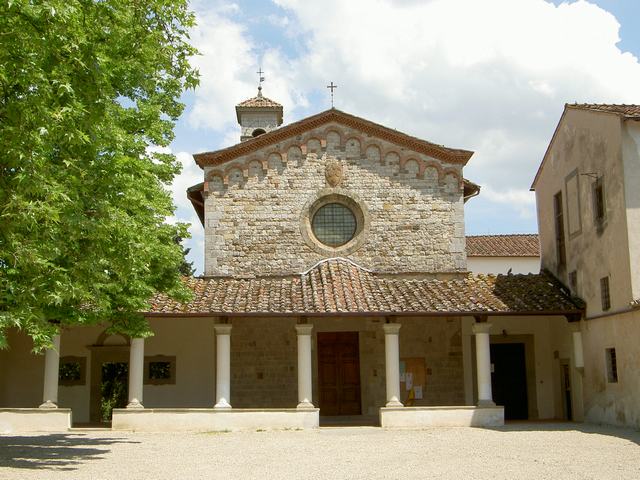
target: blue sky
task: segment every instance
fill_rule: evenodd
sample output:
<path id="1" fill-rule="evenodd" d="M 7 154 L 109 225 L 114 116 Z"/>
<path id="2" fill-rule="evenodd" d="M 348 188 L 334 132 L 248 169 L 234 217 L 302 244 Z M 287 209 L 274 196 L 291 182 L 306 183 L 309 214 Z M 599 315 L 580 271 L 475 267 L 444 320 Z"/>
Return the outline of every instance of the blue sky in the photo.
<path id="1" fill-rule="evenodd" d="M 330 107 L 327 83 L 336 82 L 336 107 L 430 141 L 476 152 L 464 171 L 465 177 L 482 185 L 482 193 L 465 206 L 467 234 L 536 232 L 535 199 L 528 189 L 566 102 L 640 103 L 640 3 L 636 0 L 581 0 L 568 2 L 537 0 L 342 0 L 208 1 L 199 0 L 192 3 L 199 23 L 191 38 L 202 54 L 192 60 L 201 72 L 201 87 L 183 96 L 187 107 L 176 127 L 176 137 L 170 148 L 183 163 L 183 171 L 172 187 L 177 208 L 175 218 L 192 224 L 191 258 L 201 274 L 203 266 L 203 230 L 184 194 L 186 187 L 202 181 L 202 172 L 194 163 L 190 154 L 231 145 L 240 139 L 233 105 L 256 94 L 258 66 L 265 70 L 264 94 L 285 106 L 285 124 Z"/>

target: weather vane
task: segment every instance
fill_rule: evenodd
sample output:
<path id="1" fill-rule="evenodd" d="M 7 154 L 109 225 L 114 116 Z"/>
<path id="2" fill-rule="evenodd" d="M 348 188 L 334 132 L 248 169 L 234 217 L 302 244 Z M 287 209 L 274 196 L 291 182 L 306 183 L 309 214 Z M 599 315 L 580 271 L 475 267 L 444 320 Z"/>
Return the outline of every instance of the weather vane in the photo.
<path id="1" fill-rule="evenodd" d="M 266 72 L 262 71 L 261 66 L 258 71 L 259 72 L 255 72 L 259 75 L 259 87 L 261 90 L 261 85 L 264 80 L 265 82 L 265 77 L 262 75 Z"/>
<path id="2" fill-rule="evenodd" d="M 338 88 L 338 87 L 336 84 L 335 86 L 332 80 L 329 85 L 326 88 L 330 89 L 331 95 L 331 108 L 334 108 L 334 89 Z"/>

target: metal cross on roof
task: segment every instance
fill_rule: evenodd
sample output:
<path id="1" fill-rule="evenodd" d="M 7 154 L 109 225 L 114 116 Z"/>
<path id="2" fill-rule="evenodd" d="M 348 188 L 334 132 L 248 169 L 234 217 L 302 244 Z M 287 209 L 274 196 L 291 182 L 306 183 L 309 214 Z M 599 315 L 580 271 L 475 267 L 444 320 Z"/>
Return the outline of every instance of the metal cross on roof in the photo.
<path id="1" fill-rule="evenodd" d="M 266 78 L 262 75 L 266 72 L 262 71 L 261 66 L 258 71 L 259 72 L 255 72 L 259 75 L 259 86 L 261 86 L 261 84 L 265 79 Z"/>
<path id="2" fill-rule="evenodd" d="M 338 88 L 339 87 L 332 82 L 331 80 L 330 85 L 329 84 L 326 88 L 330 89 L 331 93 L 331 106 L 333 109 L 334 105 L 334 89 Z"/>

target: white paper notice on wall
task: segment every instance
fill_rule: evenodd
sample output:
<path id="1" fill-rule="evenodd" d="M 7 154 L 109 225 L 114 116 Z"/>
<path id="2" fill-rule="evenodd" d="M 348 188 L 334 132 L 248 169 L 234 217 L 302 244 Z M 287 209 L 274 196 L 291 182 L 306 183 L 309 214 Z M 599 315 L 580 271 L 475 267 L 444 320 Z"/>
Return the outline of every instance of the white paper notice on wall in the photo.
<path id="1" fill-rule="evenodd" d="M 415 399 L 422 399 L 423 397 L 423 392 L 422 385 L 418 385 L 414 386 L 414 395 Z"/>
<path id="2" fill-rule="evenodd" d="M 406 380 L 405 378 L 406 390 L 408 391 L 412 389 L 413 385 L 413 373 L 411 372 L 406 372 Z"/>
<path id="3" fill-rule="evenodd" d="M 406 380 L 406 373 L 404 372 L 400 374 L 400 382 L 405 382 Z"/>

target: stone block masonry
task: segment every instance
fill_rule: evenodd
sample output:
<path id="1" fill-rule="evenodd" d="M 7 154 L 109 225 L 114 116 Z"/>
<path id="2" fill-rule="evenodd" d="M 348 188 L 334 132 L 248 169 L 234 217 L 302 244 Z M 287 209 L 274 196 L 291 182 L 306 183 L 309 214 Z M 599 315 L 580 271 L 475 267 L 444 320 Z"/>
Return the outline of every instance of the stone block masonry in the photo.
<path id="1" fill-rule="evenodd" d="M 333 256 L 346 256 L 367 268 L 386 273 L 437 272 L 466 272 L 462 176 L 461 166 L 446 163 L 336 124 L 323 127 L 222 165 L 204 169 L 208 194 L 205 203 L 205 274 L 216 276 L 240 276 L 283 275 L 300 273 L 321 259 Z M 367 226 L 355 248 L 345 251 L 338 248 L 321 251 L 304 238 L 311 203 L 322 196 L 333 194 L 345 196 L 360 206 Z M 326 177 L 327 164 L 338 161 L 343 172 L 338 184 L 331 186 Z"/>

